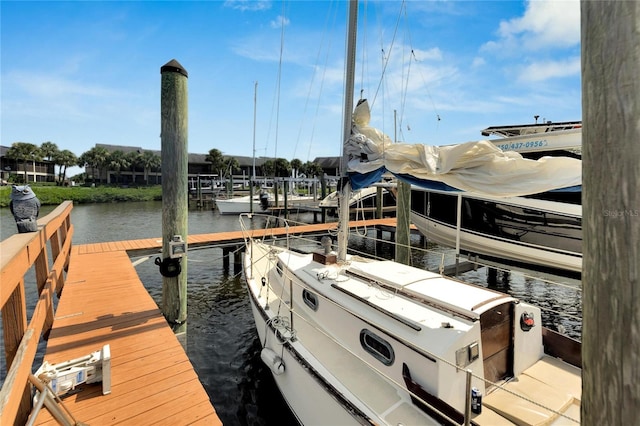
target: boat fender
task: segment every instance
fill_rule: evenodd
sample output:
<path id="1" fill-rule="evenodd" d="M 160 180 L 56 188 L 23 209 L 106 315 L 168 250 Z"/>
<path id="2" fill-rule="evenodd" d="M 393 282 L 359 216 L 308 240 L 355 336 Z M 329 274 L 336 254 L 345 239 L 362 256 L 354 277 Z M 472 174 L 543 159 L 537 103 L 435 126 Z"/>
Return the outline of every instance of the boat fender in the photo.
<path id="1" fill-rule="evenodd" d="M 531 330 L 535 325 L 534 317 L 533 313 L 531 313 L 523 312 L 520 319 L 520 326 L 523 331 L 527 332 Z"/>
<path id="2" fill-rule="evenodd" d="M 283 361 L 281 357 L 276 354 L 276 352 L 269 348 L 263 348 L 260 355 L 262 360 L 270 369 L 274 375 L 279 375 L 285 372 L 285 366 Z"/>
<path id="3" fill-rule="evenodd" d="M 181 272 L 180 258 L 166 258 L 162 260 L 158 257 L 155 260 L 155 264 L 159 266 L 160 273 L 165 277 L 177 277 Z"/>

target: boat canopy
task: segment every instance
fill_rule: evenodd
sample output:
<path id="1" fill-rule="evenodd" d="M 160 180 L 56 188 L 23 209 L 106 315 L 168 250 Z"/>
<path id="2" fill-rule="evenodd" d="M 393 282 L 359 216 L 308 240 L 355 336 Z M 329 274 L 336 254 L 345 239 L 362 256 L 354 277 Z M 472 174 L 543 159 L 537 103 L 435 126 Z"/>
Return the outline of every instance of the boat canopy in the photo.
<path id="1" fill-rule="evenodd" d="M 369 125 L 370 113 L 367 100 L 361 100 L 354 111 L 352 136 L 345 142 L 345 153 L 348 157 L 348 171 L 353 189 L 359 189 L 379 181 L 385 172 L 390 172 L 398 178 L 412 184 L 433 189 L 465 191 L 494 196 L 504 197 L 521 196 L 569 188 L 574 191 L 581 186 L 581 160 L 567 157 L 543 157 L 537 160 L 530 160 L 513 151 L 503 151 L 488 141 L 484 140 L 445 146 L 434 146 L 422 144 L 392 143 L 388 136 Z"/>

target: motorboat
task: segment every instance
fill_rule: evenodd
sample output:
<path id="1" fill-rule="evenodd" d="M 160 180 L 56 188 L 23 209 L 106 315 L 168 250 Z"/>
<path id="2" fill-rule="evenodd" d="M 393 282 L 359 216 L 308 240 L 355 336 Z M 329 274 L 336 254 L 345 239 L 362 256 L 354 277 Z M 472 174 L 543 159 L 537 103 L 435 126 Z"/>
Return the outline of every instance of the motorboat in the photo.
<path id="1" fill-rule="evenodd" d="M 576 275 L 582 272 L 582 213 L 579 190 L 541 194 L 536 197 L 493 197 L 465 192 L 455 192 L 421 188 L 414 185 L 411 192 L 411 221 L 422 234 L 435 243 L 457 249 L 464 254 L 474 254 L 502 264 L 513 264 L 540 270 L 547 270 L 566 275 Z"/>
<path id="2" fill-rule="evenodd" d="M 474 254 L 498 263 L 520 265 L 527 268 L 546 270 L 565 275 L 580 275 L 582 268 L 582 230 L 581 185 L 515 197 L 492 197 L 469 191 L 458 191 L 440 187 L 413 185 L 411 200 L 411 220 L 422 234 L 435 243 L 455 248 L 461 253 Z M 581 121 L 539 124 L 489 127 L 481 132 L 486 136 L 497 134 L 505 137 L 488 141 L 502 150 L 518 152 L 524 158 L 537 160 L 546 157 L 560 157 L 581 158 Z"/>
<path id="3" fill-rule="evenodd" d="M 268 238 L 272 228 L 292 229 L 287 219 L 267 218 L 262 233 L 253 228 L 258 221 L 240 215 L 245 239 L 244 276 L 261 349 L 260 358 L 269 369 L 283 397 L 300 424 L 372 424 L 415 425 L 466 424 L 483 425 L 579 422 L 581 393 L 581 343 L 542 326 L 541 309 L 503 293 L 390 260 L 376 260 L 349 253 L 349 209 L 340 208 L 337 232 L 323 236 L 319 247 L 292 231 L 283 238 Z M 379 174 L 387 171 L 404 180 L 410 175 L 409 169 L 395 167 L 394 158 L 406 158 L 407 150 L 420 149 L 429 154 L 429 149 L 393 143 L 393 149 L 374 137 L 368 124 L 368 103 L 362 98 L 353 112 L 353 61 L 347 60 L 345 95 L 345 119 L 344 154 L 349 160 L 340 195 L 342 206 L 347 206 L 352 186 L 356 190 L 379 180 Z M 474 152 L 495 155 L 498 162 L 509 160 L 489 143 L 453 150 L 436 150 L 437 158 L 445 159 L 454 154 Z M 361 155 L 349 155 L 364 138 L 386 155 L 363 162 Z M 444 183 L 465 186 L 465 178 L 452 169 L 439 177 Z M 354 34 L 357 1 L 349 2 L 349 34 Z M 574 180 L 556 171 L 557 186 L 567 185 Z M 349 38 L 347 59 L 355 56 L 355 40 Z M 520 165 L 553 169 L 557 164 L 540 165 L 525 162 Z M 524 176 L 513 175 L 508 178 L 521 182 Z M 425 177 L 417 172 L 413 178 L 421 180 Z"/>
<path id="4" fill-rule="evenodd" d="M 248 213 L 252 211 L 252 203 L 253 205 L 253 211 L 265 211 L 274 204 L 274 197 L 269 191 L 261 191 L 257 194 L 230 198 L 216 198 L 216 207 L 220 214 L 233 214 Z"/>

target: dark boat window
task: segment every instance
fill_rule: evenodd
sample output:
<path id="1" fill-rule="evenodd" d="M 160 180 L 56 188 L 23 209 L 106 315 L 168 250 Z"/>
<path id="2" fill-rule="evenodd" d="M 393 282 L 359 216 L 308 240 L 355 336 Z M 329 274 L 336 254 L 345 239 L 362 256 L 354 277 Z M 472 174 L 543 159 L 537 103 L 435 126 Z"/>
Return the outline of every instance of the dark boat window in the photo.
<path id="1" fill-rule="evenodd" d="M 281 276 L 283 275 L 284 268 L 283 265 L 279 259 L 276 265 L 276 269 L 277 273 Z"/>
<path id="2" fill-rule="evenodd" d="M 526 244 L 539 244 L 539 241 L 546 241 L 546 245 L 552 248 L 577 253 L 582 251 L 582 229 L 581 218 L 563 214 L 549 212 L 493 201 L 465 197 L 462 202 L 461 219 L 461 225 L 464 230 L 487 235 L 491 238 L 498 238 L 510 240 Z M 412 211 L 423 217 L 427 217 L 431 220 L 440 222 L 452 227 L 456 227 L 457 213 L 457 193 L 440 193 L 412 190 Z M 553 196 L 559 201 L 580 203 L 580 193 L 559 193 L 559 195 L 550 192 L 535 198 L 551 200 Z"/>
<path id="3" fill-rule="evenodd" d="M 381 362 L 388 366 L 393 364 L 395 356 L 392 346 L 385 340 L 366 329 L 363 329 L 360 334 L 360 341 L 363 348 Z"/>
<path id="4" fill-rule="evenodd" d="M 305 289 L 304 288 L 302 295 L 303 300 L 307 306 L 308 306 L 315 311 L 317 310 L 318 306 L 318 300 L 316 295 L 312 293 Z"/>

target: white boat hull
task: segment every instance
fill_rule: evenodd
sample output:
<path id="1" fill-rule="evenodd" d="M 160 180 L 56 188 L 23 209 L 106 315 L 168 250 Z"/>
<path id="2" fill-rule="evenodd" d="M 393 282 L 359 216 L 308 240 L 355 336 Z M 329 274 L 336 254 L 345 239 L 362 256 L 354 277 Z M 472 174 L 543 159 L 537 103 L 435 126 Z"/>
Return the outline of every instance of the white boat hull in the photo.
<path id="1" fill-rule="evenodd" d="M 500 260 L 525 264 L 533 264 L 547 268 L 580 273 L 582 269 L 582 257 L 574 253 L 564 253 L 560 251 L 553 251 L 543 245 L 519 244 L 512 241 L 461 230 L 459 241 L 459 245 L 462 251 L 491 257 Z M 418 230 L 429 240 L 441 245 L 456 248 L 457 236 L 457 229 L 444 223 L 432 220 L 412 213 L 411 220 Z"/>
<path id="2" fill-rule="evenodd" d="M 249 195 L 241 197 L 226 199 L 216 199 L 216 206 L 220 214 L 234 214 L 249 213 L 251 210 L 251 199 Z M 264 211 L 259 195 L 253 195 L 253 211 L 256 212 Z"/>
<path id="3" fill-rule="evenodd" d="M 573 273 L 580 273 L 582 268 L 582 249 L 581 206 L 542 200 L 524 199 L 518 197 L 501 199 L 475 197 L 471 194 L 461 194 L 461 224 L 458 232 L 456 212 L 457 193 L 444 193 L 417 189 L 412 200 L 411 221 L 427 239 L 441 245 L 459 249 L 463 252 L 492 258 L 498 262 L 523 264 L 537 268 L 558 270 Z"/>
<path id="4" fill-rule="evenodd" d="M 279 389 L 294 414 L 302 424 L 440 424 L 435 413 L 427 408 L 421 400 L 438 406 L 459 423 L 464 411 L 466 375 L 454 365 L 463 361 L 464 370 L 473 371 L 472 384 L 484 394 L 488 391 L 482 377 L 490 374 L 489 383 L 498 381 L 504 374 L 529 379 L 521 374 L 530 375 L 550 364 L 543 352 L 541 327 L 521 331 L 519 324 L 521 315 L 528 313 L 536 324 L 540 323 L 540 310 L 504 295 L 389 261 L 370 261 L 352 258 L 346 266 L 318 263 L 316 255 L 295 252 L 249 240 L 244 262 L 245 277 L 255 322 L 263 353 L 262 359 L 270 370 Z M 555 417 L 554 413 L 507 400 L 510 396 L 494 389 L 485 400 L 493 407 L 471 417 L 477 425 L 488 425 L 513 417 L 516 423 L 529 415 L 531 408 L 537 409 L 536 417 L 550 421 Z M 555 410 L 566 412 L 570 404 L 578 404 L 579 369 L 570 368 L 571 394 L 551 399 Z M 485 350 L 481 343 L 496 338 L 495 326 L 510 333 L 502 337 L 512 350 L 490 343 Z M 555 392 L 556 381 L 540 385 L 543 393 Z M 511 351 L 517 354 L 514 359 L 502 355 Z"/>

